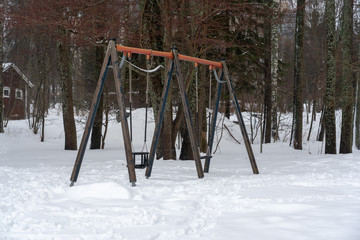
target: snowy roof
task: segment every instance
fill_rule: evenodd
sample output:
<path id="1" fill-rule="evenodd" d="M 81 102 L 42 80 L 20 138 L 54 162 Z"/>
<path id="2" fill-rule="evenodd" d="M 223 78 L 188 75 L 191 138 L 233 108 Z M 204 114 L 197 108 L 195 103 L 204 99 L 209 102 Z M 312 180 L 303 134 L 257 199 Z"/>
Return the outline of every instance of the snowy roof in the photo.
<path id="1" fill-rule="evenodd" d="M 5 72 L 11 67 L 13 67 L 23 79 L 29 86 L 31 89 L 34 86 L 33 83 L 31 83 L 28 79 L 20 70 L 14 63 L 4 63 L 2 64 L 3 68 L 3 72 Z"/>

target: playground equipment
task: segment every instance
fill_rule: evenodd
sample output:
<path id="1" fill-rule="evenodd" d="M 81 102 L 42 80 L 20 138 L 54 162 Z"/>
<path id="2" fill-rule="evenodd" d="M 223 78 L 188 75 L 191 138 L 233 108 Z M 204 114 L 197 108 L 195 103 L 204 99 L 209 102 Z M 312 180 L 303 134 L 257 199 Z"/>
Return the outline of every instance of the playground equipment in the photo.
<path id="1" fill-rule="evenodd" d="M 173 74 L 175 73 L 183 106 L 186 123 L 188 129 L 192 152 L 195 162 L 198 178 L 204 178 L 204 172 L 209 172 L 211 153 L 214 136 L 217 114 L 220 100 L 220 96 L 223 82 L 227 85 L 245 144 L 252 169 L 254 174 L 259 174 L 257 166 L 244 123 L 225 60 L 218 62 L 197 58 L 179 54 L 175 46 L 171 52 L 164 52 L 152 50 L 129 47 L 115 44 L 115 40 L 110 40 L 107 49 L 92 103 L 89 115 L 73 169 L 71 177 L 71 187 L 77 180 L 85 152 L 91 129 L 93 125 L 96 112 L 105 82 L 108 68 L 111 66 L 113 70 L 117 99 L 120 110 L 120 118 L 129 178 L 130 183 L 134 186 L 137 180 L 136 177 L 135 168 L 147 168 L 145 174 L 146 178 L 150 178 L 154 161 L 155 153 L 158 142 L 164 114 L 166 102 Z M 164 83 L 161 100 L 151 146 L 150 152 L 145 151 L 137 152 L 132 152 L 131 139 L 132 139 L 127 120 L 126 114 L 123 85 L 120 72 L 125 60 L 126 55 L 131 56 L 133 53 L 146 55 L 148 60 L 153 56 L 165 57 L 172 60 L 170 68 L 167 75 L 167 79 Z M 181 67 L 180 60 L 194 62 L 196 67 L 200 64 L 208 65 L 210 70 L 214 73 L 215 78 L 217 82 L 217 88 L 215 98 L 215 102 L 209 127 L 208 144 L 207 154 L 201 158 L 197 142 L 197 136 L 195 133 L 192 120 Z M 135 160 L 136 156 L 140 156 L 142 160 L 140 165 L 135 165 Z M 119 64 L 117 52 L 123 52 L 123 58 Z M 206 159 L 203 171 L 201 159 Z M 146 98 L 146 115 L 148 106 L 148 95 Z M 145 137 L 144 144 L 146 144 L 146 125 L 145 128 Z M 147 93 L 149 77 L 147 74 Z M 215 68 L 219 68 L 219 75 L 218 75 Z"/>

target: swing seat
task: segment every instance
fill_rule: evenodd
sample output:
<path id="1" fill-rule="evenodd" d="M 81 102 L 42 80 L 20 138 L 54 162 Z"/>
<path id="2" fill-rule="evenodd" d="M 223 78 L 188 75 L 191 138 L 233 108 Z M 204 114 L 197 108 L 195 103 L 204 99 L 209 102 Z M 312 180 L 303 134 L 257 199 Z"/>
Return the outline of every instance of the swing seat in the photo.
<path id="1" fill-rule="evenodd" d="M 143 169 L 147 167 L 148 167 L 149 163 L 148 165 L 149 152 L 132 152 L 134 163 L 135 161 L 135 168 L 139 169 Z M 136 156 L 140 156 L 140 164 L 136 164 Z"/>
<path id="2" fill-rule="evenodd" d="M 200 156 L 200 159 L 207 159 L 205 160 L 210 159 L 213 157 L 210 155 L 203 155 L 205 156 Z"/>

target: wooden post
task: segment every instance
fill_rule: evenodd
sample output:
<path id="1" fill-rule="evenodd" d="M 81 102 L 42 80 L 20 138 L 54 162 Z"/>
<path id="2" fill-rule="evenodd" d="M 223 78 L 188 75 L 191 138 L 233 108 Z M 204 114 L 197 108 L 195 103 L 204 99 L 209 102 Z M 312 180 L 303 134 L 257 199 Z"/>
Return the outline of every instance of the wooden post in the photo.
<path id="1" fill-rule="evenodd" d="M 160 133 L 161 128 L 163 120 L 164 113 L 166 105 L 166 102 L 169 90 L 171 83 L 172 75 L 174 67 L 174 63 L 172 60 L 170 71 L 169 69 L 167 81 L 165 82 L 163 90 L 159 109 L 157 118 L 157 121 L 155 125 L 155 129 L 153 137 L 148 161 L 149 161 L 149 164 L 146 170 L 145 174 L 148 179 L 151 175 L 154 159 Z"/>
<path id="2" fill-rule="evenodd" d="M 118 105 L 120 109 L 119 114 L 120 112 L 120 118 L 123 138 L 125 149 L 129 179 L 133 186 L 135 186 L 136 179 L 135 166 L 135 162 L 133 158 L 132 151 L 131 143 L 128 124 L 126 116 L 126 112 L 124 94 L 123 86 L 122 84 L 120 71 L 117 52 L 115 45 L 115 41 L 112 39 L 109 43 L 110 48 L 111 60 L 113 68 L 114 79 L 115 83 Z"/>
<path id="3" fill-rule="evenodd" d="M 74 184 L 77 180 L 83 159 L 88 141 L 89 137 L 94 121 L 95 116 L 98 106 L 103 89 L 106 79 L 107 72 L 110 61 L 110 43 L 109 45 L 106 52 L 106 53 L 103 64 L 101 70 L 97 85 L 92 102 L 90 111 L 85 127 L 80 146 L 77 155 L 70 180 L 71 180 L 71 182 L 70 186 L 73 186 Z"/>
<path id="4" fill-rule="evenodd" d="M 191 144 L 191 146 L 196 167 L 198 176 L 198 177 L 203 179 L 204 175 L 200 158 L 200 155 L 199 150 L 196 143 L 196 138 L 195 134 L 191 117 L 189 105 L 185 87 L 184 84 L 184 79 L 182 74 L 181 67 L 177 50 L 178 49 L 174 48 L 172 49 L 173 55 L 173 59 L 175 66 L 175 71 L 177 78 L 177 80 L 184 110 L 184 114 L 186 121 L 188 131 Z"/>
<path id="5" fill-rule="evenodd" d="M 228 69 L 226 65 L 225 61 L 221 61 L 223 68 L 225 78 L 229 91 L 232 102 L 235 109 L 235 111 L 243 137 L 247 151 L 250 161 L 252 168 L 254 174 L 259 174 L 259 173 L 255 159 L 249 139 L 241 113 L 240 109 L 235 93 L 230 77 Z"/>

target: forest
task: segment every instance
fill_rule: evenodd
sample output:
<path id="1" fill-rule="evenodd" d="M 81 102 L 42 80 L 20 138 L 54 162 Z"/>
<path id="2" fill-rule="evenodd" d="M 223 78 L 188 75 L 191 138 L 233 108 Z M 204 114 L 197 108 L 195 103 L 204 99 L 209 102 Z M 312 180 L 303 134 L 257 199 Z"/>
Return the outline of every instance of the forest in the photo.
<path id="1" fill-rule="evenodd" d="M 74 115 L 88 115 L 109 40 L 115 38 L 117 43 L 126 46 L 169 52 L 174 45 L 181 54 L 216 61 L 224 58 L 228 65 L 241 111 L 250 113 L 251 128 L 249 132 L 250 142 L 259 136 L 262 144 L 268 144 L 278 141 L 288 142 L 294 149 L 302 149 L 303 141 L 309 140 L 311 129 L 318 130 L 317 140 L 325 142 L 325 154 L 352 153 L 353 146 L 360 148 L 360 110 L 358 66 L 359 46 L 358 37 L 359 27 L 358 2 L 350 0 L 277 0 L 267 1 L 259 0 L 221 1 L 115 0 L 63 0 L 59 1 L 41 0 L 3 0 L 0 6 L 1 15 L 0 63 L 14 62 L 34 84 L 29 94 L 29 106 L 27 114 L 30 128 L 44 140 L 45 119 L 49 109 L 60 103 L 62 107 L 65 137 L 64 150 L 74 150 L 78 147 Z M 134 54 L 125 64 L 121 72 L 124 85 L 126 108 L 144 108 L 148 103 L 156 117 L 169 63 L 168 59 L 153 57 L 148 59 L 144 56 Z M 191 146 L 177 85 L 172 83 L 167 101 L 156 155 L 156 159 L 193 159 Z M 207 137 L 207 108 L 211 108 L 216 88 L 216 82 L 207 66 L 183 63 L 182 68 L 192 116 L 196 116 L 194 123 L 201 151 L 206 153 Z M 110 113 L 116 114 L 119 107 L 116 101 L 113 81 L 107 81 L 104 89 L 91 133 L 91 149 L 104 149 Z M 222 92 L 219 110 L 229 118 L 234 112 L 228 90 Z M 280 139 L 278 133 L 284 117 L 288 113 L 292 113 L 291 135 Z M 9 119 L 4 111 L 0 109 L 0 132 L 4 132 Z M 342 111 L 341 132 L 336 132 L 335 111 Z M 145 69 L 152 69 L 160 65 L 164 67 L 150 75 L 138 70 L 133 65 Z M 180 155 L 176 156 L 175 146 L 177 138 L 182 140 Z M 0 102 L 3 98 L 2 68 L 0 69 Z M 308 135 L 303 129 L 303 121 L 312 124 Z M 316 122 L 316 113 L 321 113 L 321 120 Z M 340 145 L 336 146 L 336 135 L 340 136 Z"/>

